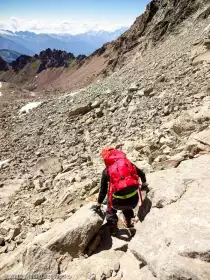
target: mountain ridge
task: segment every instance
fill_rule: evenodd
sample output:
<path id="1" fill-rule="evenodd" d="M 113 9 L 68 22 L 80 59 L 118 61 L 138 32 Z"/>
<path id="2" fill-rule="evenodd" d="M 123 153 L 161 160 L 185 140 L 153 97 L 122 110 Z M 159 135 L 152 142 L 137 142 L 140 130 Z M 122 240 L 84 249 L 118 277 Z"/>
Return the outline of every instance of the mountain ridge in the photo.
<path id="1" fill-rule="evenodd" d="M 58 34 L 52 33 L 41 33 L 37 34 L 33 32 L 27 31 L 18 31 L 14 32 L 7 30 L 0 30 L 0 49 L 3 48 L 5 49 L 4 45 L 7 43 L 6 49 L 11 49 L 10 46 L 11 43 L 14 51 L 18 47 L 18 51 L 24 54 L 29 55 L 33 55 L 47 48 L 58 49 L 74 53 L 75 56 L 82 54 L 89 55 L 105 43 L 114 40 L 128 28 L 124 27 L 111 32 L 102 30 L 100 31 L 87 31 L 89 32 L 74 35 L 67 33 Z M 18 46 L 14 45 L 18 43 Z"/>

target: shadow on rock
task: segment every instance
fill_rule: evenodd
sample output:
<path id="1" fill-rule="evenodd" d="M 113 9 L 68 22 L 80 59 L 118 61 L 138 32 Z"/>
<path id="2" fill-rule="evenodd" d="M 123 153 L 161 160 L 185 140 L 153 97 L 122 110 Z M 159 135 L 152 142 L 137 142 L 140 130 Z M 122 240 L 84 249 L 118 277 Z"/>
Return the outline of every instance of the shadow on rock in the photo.
<path id="1" fill-rule="evenodd" d="M 117 236 L 116 234 L 116 238 L 121 239 L 119 240 L 123 240 L 127 242 L 131 241 L 131 239 L 135 236 L 136 230 L 135 228 L 120 228 L 118 231 Z"/>
<path id="2" fill-rule="evenodd" d="M 141 207 L 140 206 L 137 214 L 137 215 L 141 223 L 142 222 L 143 222 L 145 218 L 148 214 L 150 211 L 152 207 L 152 203 L 150 199 L 147 196 L 143 201 L 143 203 Z"/>
<path id="3" fill-rule="evenodd" d="M 91 252 L 93 254 L 97 254 L 101 252 L 102 251 L 110 250 L 111 249 L 117 251 L 122 251 L 126 252 L 128 247 L 128 242 L 132 239 L 136 232 L 136 230 L 134 228 L 130 229 L 123 228 L 119 228 L 117 233 L 116 236 L 112 236 L 110 230 L 109 226 L 106 224 L 104 224 L 101 228 L 98 234 L 98 237 L 100 234 L 100 243 L 98 247 L 96 248 L 91 248 L 94 249 L 88 252 Z"/>

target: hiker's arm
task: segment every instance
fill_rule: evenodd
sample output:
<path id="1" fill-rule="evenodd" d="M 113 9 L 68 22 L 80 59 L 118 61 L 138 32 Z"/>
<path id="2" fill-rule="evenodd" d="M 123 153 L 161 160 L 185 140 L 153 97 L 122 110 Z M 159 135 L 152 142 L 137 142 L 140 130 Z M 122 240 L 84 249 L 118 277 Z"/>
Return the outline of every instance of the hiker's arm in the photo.
<path id="1" fill-rule="evenodd" d="M 102 174 L 101 182 L 101 186 L 98 198 L 98 203 L 101 204 L 102 204 L 102 203 L 104 200 L 107 194 L 108 186 L 108 179 L 106 171 L 106 170 L 105 168 Z"/>
<path id="2" fill-rule="evenodd" d="M 143 184 L 146 183 L 146 176 L 144 172 L 142 171 L 144 170 L 142 170 L 137 167 L 136 166 L 137 173 L 141 180 Z"/>

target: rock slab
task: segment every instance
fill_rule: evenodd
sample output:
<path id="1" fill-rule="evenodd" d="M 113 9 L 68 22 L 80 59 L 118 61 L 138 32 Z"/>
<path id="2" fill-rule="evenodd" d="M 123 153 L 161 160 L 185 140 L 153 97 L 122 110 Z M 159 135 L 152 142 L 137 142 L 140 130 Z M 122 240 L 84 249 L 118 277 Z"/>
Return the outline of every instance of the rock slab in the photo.
<path id="1" fill-rule="evenodd" d="M 153 190 L 153 195 L 151 199 L 154 203 L 153 208 L 143 223 L 137 224 L 137 233 L 129 245 L 129 249 L 143 264 L 147 266 L 154 276 L 161 280 L 176 279 L 186 279 L 206 280 L 210 279 L 210 222 L 209 218 L 210 200 L 209 196 L 207 195 L 210 191 L 210 156 L 205 156 L 184 162 L 177 169 L 159 172 L 157 172 L 158 179 L 161 173 L 162 182 L 169 183 L 175 181 L 174 185 L 166 184 L 162 192 L 166 192 L 165 198 L 168 202 L 163 204 L 161 209 L 156 208 L 161 196 L 158 189 L 162 185 L 150 185 Z M 177 194 L 170 202 L 169 198 L 171 194 L 169 190 L 175 188 L 176 185 L 178 189 Z M 187 182 L 183 190 L 180 189 L 179 184 L 183 184 L 183 182 Z"/>

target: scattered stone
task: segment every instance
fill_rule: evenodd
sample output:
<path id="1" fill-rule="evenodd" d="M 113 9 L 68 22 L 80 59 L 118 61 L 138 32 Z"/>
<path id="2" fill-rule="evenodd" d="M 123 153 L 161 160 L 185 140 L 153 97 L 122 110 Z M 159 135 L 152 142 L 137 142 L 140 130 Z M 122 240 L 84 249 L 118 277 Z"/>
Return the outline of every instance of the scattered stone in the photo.
<path id="1" fill-rule="evenodd" d="M 145 95 L 145 94 L 144 90 L 140 90 L 136 92 L 136 95 L 141 97 Z"/>
<path id="2" fill-rule="evenodd" d="M 36 197 L 32 200 L 34 200 L 33 204 L 35 205 L 33 206 L 38 206 L 42 204 L 42 203 L 46 201 L 46 198 L 40 194 L 41 195 L 36 195 Z"/>
<path id="3" fill-rule="evenodd" d="M 73 107 L 69 113 L 69 117 L 73 117 L 79 115 L 83 115 L 89 112 L 90 110 L 91 112 L 91 105 L 89 104 L 80 104 L 82 105 L 78 105 L 74 107 Z"/>
<path id="4" fill-rule="evenodd" d="M 15 228 L 10 229 L 9 235 L 6 237 L 6 240 L 10 240 L 8 241 L 14 240 L 16 236 L 18 236 L 21 232 L 21 225 L 20 224 L 14 227 Z"/>
<path id="5" fill-rule="evenodd" d="M 149 87 L 145 89 L 144 90 L 144 94 L 145 96 L 149 96 L 153 91 L 153 87 Z"/>
<path id="6" fill-rule="evenodd" d="M 42 192 L 49 190 L 52 188 L 53 180 L 51 179 L 49 179 L 45 181 L 42 188 L 41 189 Z"/>
<path id="7" fill-rule="evenodd" d="M 116 277 L 117 276 L 117 272 L 114 270 L 113 269 L 112 276 L 112 277 Z"/>
<path id="8" fill-rule="evenodd" d="M 92 103 L 91 106 L 93 109 L 100 107 L 100 106 L 102 102 L 100 101 L 96 101 Z"/>
<path id="9" fill-rule="evenodd" d="M 16 243 L 14 242 L 10 242 L 12 243 L 8 244 L 7 248 L 7 252 L 9 252 L 14 251 L 16 247 Z"/>
<path id="10" fill-rule="evenodd" d="M 114 267 L 114 271 L 117 272 L 120 270 L 120 263 L 118 262 L 119 263 L 115 263 Z"/>
<path id="11" fill-rule="evenodd" d="M 6 219 L 6 218 L 7 217 L 3 216 L 1 217 L 0 218 L 0 223 L 4 222 Z"/>
<path id="12" fill-rule="evenodd" d="M 3 254 L 8 252 L 8 244 L 7 244 L 4 246 L 0 247 L 0 254 Z"/>
<path id="13" fill-rule="evenodd" d="M 89 196 L 91 196 L 99 192 L 99 187 L 97 186 L 95 188 L 94 186 L 91 190 L 90 189 Z"/>
<path id="14" fill-rule="evenodd" d="M 0 235 L 0 246 L 4 246 L 5 245 L 5 241 L 4 237 L 1 237 Z"/>
<path id="15" fill-rule="evenodd" d="M 36 225 L 40 225 L 44 223 L 44 220 L 42 216 L 33 216 L 31 217 L 30 218 L 30 222 L 34 227 Z"/>
<path id="16" fill-rule="evenodd" d="M 134 92 L 138 90 L 138 86 L 140 85 L 134 83 L 130 85 L 132 86 L 129 87 L 129 92 Z"/>
<path id="17" fill-rule="evenodd" d="M 77 182 L 81 182 L 82 180 L 81 176 L 78 174 L 75 176 L 75 181 Z"/>
<path id="18" fill-rule="evenodd" d="M 112 274 L 113 270 L 108 268 L 101 274 L 105 276 L 105 279 L 111 278 L 112 276 Z"/>
<path id="19" fill-rule="evenodd" d="M 88 278 L 88 280 L 96 280 L 96 274 L 91 274 Z"/>
<path id="20" fill-rule="evenodd" d="M 102 108 L 97 108 L 95 112 L 97 117 L 100 118 L 104 116 L 102 115 L 104 115 L 102 110 L 100 109 Z"/>

